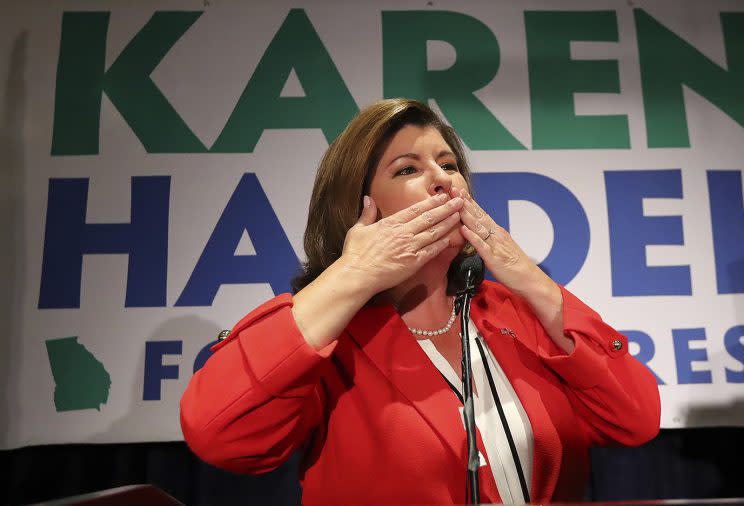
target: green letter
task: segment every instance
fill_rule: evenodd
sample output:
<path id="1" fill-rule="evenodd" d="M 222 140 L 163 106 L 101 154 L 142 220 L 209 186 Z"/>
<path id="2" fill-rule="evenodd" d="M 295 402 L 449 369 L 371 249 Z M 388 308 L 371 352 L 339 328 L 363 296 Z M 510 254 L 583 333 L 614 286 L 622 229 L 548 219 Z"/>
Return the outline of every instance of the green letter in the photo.
<path id="1" fill-rule="evenodd" d="M 524 149 L 523 145 L 502 125 L 473 93 L 487 85 L 496 75 L 500 62 L 498 42 L 489 28 L 479 20 L 461 13 L 421 11 L 382 11 L 384 97 L 407 97 L 417 99 L 425 103 L 431 98 L 435 99 L 440 109 L 472 150 Z M 429 40 L 443 41 L 453 46 L 457 53 L 457 61 L 447 70 L 428 70 L 426 46 Z"/>
<path id="2" fill-rule="evenodd" d="M 64 12 L 63 17 L 59 60 L 57 74 L 52 155 L 69 155 L 98 154 L 101 98 L 104 91 L 148 152 L 152 153 L 187 152 L 206 152 L 205 147 L 191 131 L 153 82 L 150 75 L 173 45 L 198 18 L 202 12 L 156 12 L 144 27 L 124 49 L 108 71 L 104 72 L 107 33 L 109 12 Z"/>
<path id="3" fill-rule="evenodd" d="M 346 123 L 359 111 L 327 51 L 303 9 L 292 9 L 265 52 L 219 137 L 211 148 L 211 152 L 252 152 L 264 130 L 271 128 L 321 128 L 329 143 L 342 131 Z M 280 97 L 281 91 L 293 68 L 305 92 L 305 97 Z"/>
<path id="4" fill-rule="evenodd" d="M 690 147 L 682 88 L 684 84 L 706 99 L 744 127 L 744 13 L 720 13 L 727 59 L 728 71 L 717 65 L 684 40 L 662 25 L 643 10 L 637 8 L 634 12 L 637 33 L 643 96 L 646 122 L 648 147 Z"/>
<path id="5" fill-rule="evenodd" d="M 99 137 L 100 115 L 105 58 L 106 40 L 109 16 L 109 12 L 64 12 L 62 20 L 62 29 L 57 74 L 53 133 L 51 155 L 74 155 L 99 154 Z"/>
<path id="6" fill-rule="evenodd" d="M 614 11 L 573 12 L 569 11 L 525 11 L 525 19 L 532 118 L 532 145 L 537 149 L 630 148 L 627 116 L 621 115 L 577 116 L 574 111 L 574 93 L 618 93 L 620 89 L 617 62 L 613 60 L 572 60 L 570 54 L 570 41 L 618 41 L 617 23 Z"/>

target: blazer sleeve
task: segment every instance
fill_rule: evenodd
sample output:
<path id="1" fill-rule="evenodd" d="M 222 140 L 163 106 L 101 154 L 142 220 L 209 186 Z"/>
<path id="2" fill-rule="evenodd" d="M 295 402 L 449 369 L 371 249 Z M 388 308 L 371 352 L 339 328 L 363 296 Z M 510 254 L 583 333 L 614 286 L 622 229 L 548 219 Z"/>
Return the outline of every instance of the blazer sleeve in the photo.
<path id="1" fill-rule="evenodd" d="M 598 314 L 561 286 L 563 298 L 563 317 L 564 333 L 574 339 L 575 347 L 571 354 L 567 354 L 554 343 L 539 322 L 535 318 L 539 353 L 543 362 L 563 380 L 568 397 L 592 446 L 618 445 L 637 446 L 657 436 L 660 424 L 660 401 L 658 388 L 655 377 L 646 367 L 629 354 L 627 338 L 605 323 Z"/>
<path id="2" fill-rule="evenodd" d="M 324 418 L 325 402 L 320 385 L 321 364 L 335 349 L 336 341 L 318 352 L 308 344 L 297 327 L 291 312 L 292 296 L 283 294 L 267 302 L 244 317 L 232 330 L 228 338 L 212 347 L 214 353 L 190 381 L 180 402 L 181 427 L 187 444 L 198 457 L 215 466 L 238 473 L 259 473 L 273 470 L 287 460 L 294 450 L 302 446 L 313 430 Z"/>

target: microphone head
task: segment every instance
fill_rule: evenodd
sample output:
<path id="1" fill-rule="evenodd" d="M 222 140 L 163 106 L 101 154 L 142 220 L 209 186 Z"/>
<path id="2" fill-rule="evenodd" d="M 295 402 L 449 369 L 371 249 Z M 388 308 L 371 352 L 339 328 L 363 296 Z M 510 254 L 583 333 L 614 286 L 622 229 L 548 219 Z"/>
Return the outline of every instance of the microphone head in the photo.
<path id="1" fill-rule="evenodd" d="M 456 276 L 461 286 L 465 289 L 468 279 L 468 273 L 470 273 L 472 285 L 477 289 L 483 281 L 484 277 L 484 263 L 480 256 L 476 255 L 472 255 L 463 259 L 458 267 Z"/>

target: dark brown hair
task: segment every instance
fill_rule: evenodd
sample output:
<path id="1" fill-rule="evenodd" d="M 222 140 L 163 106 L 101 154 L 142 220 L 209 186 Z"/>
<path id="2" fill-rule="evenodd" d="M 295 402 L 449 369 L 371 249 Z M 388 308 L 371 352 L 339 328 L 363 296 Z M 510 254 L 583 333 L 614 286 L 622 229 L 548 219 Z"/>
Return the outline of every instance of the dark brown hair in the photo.
<path id="1" fill-rule="evenodd" d="M 393 136 L 406 125 L 436 128 L 455 155 L 459 171 L 471 189 L 470 170 L 462 143 L 455 131 L 424 103 L 406 98 L 395 98 L 376 102 L 359 112 L 329 147 L 320 162 L 313 187 L 304 239 L 304 246 L 307 259 L 300 274 L 292 280 L 292 288 L 295 293 L 309 284 L 340 257 L 347 232 L 357 221 L 361 212 L 363 196 L 368 193 L 375 169 L 387 145 Z"/>

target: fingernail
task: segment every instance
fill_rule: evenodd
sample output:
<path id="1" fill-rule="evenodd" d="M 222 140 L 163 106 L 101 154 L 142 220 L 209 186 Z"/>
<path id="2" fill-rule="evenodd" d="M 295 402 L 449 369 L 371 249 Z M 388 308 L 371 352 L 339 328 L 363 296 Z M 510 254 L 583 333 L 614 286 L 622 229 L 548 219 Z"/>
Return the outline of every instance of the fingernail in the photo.
<path id="1" fill-rule="evenodd" d="M 450 201 L 450 205 L 455 206 L 461 203 L 462 202 L 462 198 L 458 197 L 455 197 Z"/>
<path id="2" fill-rule="evenodd" d="M 443 201 L 447 199 L 448 195 L 443 193 L 439 193 L 441 194 L 437 194 L 435 198 L 438 201 Z"/>
<path id="3" fill-rule="evenodd" d="M 363 198 L 363 204 L 365 208 L 368 208 L 370 205 L 370 200 L 369 196 L 365 195 Z"/>

